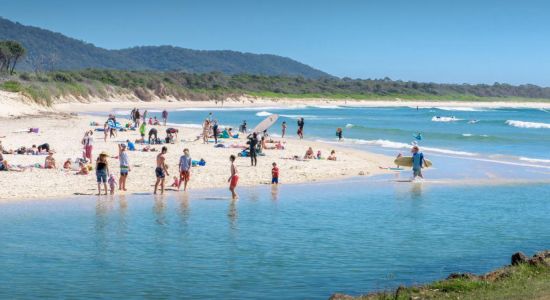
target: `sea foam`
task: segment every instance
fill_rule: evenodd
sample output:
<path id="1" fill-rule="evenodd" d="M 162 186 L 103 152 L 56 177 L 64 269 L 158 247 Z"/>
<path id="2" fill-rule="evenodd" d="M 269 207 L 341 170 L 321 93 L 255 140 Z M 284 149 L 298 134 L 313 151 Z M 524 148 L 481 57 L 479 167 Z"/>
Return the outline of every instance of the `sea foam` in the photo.
<path id="1" fill-rule="evenodd" d="M 546 123 L 530 122 L 521 121 L 515 120 L 507 120 L 505 123 L 508 125 L 515 127 L 521 128 L 525 128 L 544 129 L 550 129 L 550 124 Z"/>

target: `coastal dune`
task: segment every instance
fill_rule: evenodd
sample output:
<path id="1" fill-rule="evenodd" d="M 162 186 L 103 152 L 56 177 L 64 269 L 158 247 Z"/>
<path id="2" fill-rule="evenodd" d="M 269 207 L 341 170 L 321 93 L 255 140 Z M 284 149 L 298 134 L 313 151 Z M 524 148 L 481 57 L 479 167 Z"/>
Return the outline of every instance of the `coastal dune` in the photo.
<path id="1" fill-rule="evenodd" d="M 82 156 L 81 140 L 85 131 L 96 128 L 90 122 L 104 123 L 106 118 L 102 116 L 80 115 L 48 112 L 38 116 L 7 119 L 0 119 L 2 142 L 5 149 L 13 149 L 48 143 L 55 152 L 57 169 L 49 169 L 29 168 L 22 172 L 0 172 L 0 181 L 3 187 L 2 200 L 47 198 L 52 197 L 66 197 L 74 195 L 91 195 L 97 193 L 96 177 L 94 170 L 88 175 L 75 175 L 76 171 L 61 170 L 64 161 L 69 158 L 73 160 Z M 288 138 L 284 140 L 285 150 L 265 150 L 266 156 L 258 156 L 258 167 L 251 167 L 249 158 L 238 158 L 236 162 L 240 175 L 239 186 L 247 186 L 270 183 L 271 175 L 271 163 L 276 162 L 281 170 L 280 181 L 283 184 L 329 180 L 361 175 L 372 175 L 386 172 L 379 169 L 379 165 L 391 165 L 393 158 L 338 146 L 333 144 Z M 205 167 L 194 167 L 191 174 L 190 191 L 197 189 L 226 187 L 230 172 L 229 155 L 239 153 L 240 149 L 230 148 L 215 148 L 213 143 L 203 145 L 202 140 L 196 140 L 202 129 L 181 127 L 178 142 L 174 144 L 167 144 L 168 152 L 166 156 L 170 174 L 165 181 L 167 186 L 171 185 L 174 176 L 178 174 L 178 162 L 184 148 L 189 148 L 192 159 L 197 160 L 203 159 L 207 162 Z M 138 193 L 152 193 L 155 180 L 155 159 L 158 152 L 129 151 L 131 169 L 127 184 L 127 194 Z M 110 154 L 109 163 L 110 171 L 118 176 L 119 172 L 119 161 L 114 157 L 118 155 L 117 144 L 129 140 L 133 141 L 140 137 L 138 131 L 118 132 L 117 138 L 103 140 L 103 132 L 94 132 L 94 160 L 102 150 Z M 5 154 L 4 158 L 12 165 L 21 165 L 44 164 L 45 155 L 17 155 Z M 308 147 L 321 151 L 324 157 L 328 156 L 331 150 L 336 150 L 338 161 L 318 160 L 297 161 L 288 158 L 296 155 L 302 158 Z M 236 144 L 245 145 L 247 139 L 242 138 L 225 140 L 226 145 Z M 164 138 L 166 126 L 152 126 L 158 129 L 159 137 Z M 39 133 L 15 132 L 25 130 L 32 127 L 40 128 Z M 161 146 L 155 145 L 156 149 L 160 151 Z M 119 120 L 124 124 L 129 120 Z M 142 145 L 136 145 L 139 150 Z"/>

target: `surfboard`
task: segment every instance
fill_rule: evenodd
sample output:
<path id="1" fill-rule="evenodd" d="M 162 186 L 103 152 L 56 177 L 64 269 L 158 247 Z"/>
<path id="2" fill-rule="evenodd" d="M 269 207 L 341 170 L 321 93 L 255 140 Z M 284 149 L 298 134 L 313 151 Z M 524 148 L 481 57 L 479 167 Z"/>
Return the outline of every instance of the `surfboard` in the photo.
<path id="1" fill-rule="evenodd" d="M 279 116 L 277 114 L 273 114 L 269 116 L 257 125 L 253 130 L 253 132 L 260 133 L 268 129 L 273 125 L 274 125 L 277 120 Z"/>
<path id="2" fill-rule="evenodd" d="M 394 163 L 399 166 L 408 167 L 412 167 L 413 162 L 412 157 L 413 156 L 402 156 L 404 157 L 400 157 L 394 160 Z M 427 167 L 431 167 L 432 166 L 432 162 L 430 160 L 426 159 L 424 159 L 425 163 Z"/>

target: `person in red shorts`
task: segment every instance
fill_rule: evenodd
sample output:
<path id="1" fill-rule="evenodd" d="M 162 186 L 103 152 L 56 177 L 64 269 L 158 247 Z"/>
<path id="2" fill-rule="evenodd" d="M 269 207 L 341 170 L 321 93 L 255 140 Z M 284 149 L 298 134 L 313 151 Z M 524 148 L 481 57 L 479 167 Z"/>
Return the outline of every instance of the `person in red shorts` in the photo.
<path id="1" fill-rule="evenodd" d="M 279 168 L 278 168 L 276 163 L 274 161 L 272 164 L 273 168 L 272 169 L 272 184 L 278 184 L 279 172 Z"/>
<path id="2" fill-rule="evenodd" d="M 192 164 L 192 160 L 189 153 L 189 149 L 185 148 L 183 151 L 184 155 L 181 156 L 179 164 L 180 176 L 178 187 L 179 190 L 182 182 L 183 182 L 184 186 L 184 191 L 187 191 L 187 186 L 190 179 L 190 172 Z"/>
<path id="3" fill-rule="evenodd" d="M 230 184 L 229 190 L 231 191 L 232 195 L 232 199 L 234 200 L 238 199 L 238 195 L 235 191 L 235 189 L 237 185 L 239 177 L 238 176 L 238 171 L 234 163 L 236 158 L 235 155 L 231 155 L 229 159 L 231 163 L 231 176 L 227 179 Z"/>

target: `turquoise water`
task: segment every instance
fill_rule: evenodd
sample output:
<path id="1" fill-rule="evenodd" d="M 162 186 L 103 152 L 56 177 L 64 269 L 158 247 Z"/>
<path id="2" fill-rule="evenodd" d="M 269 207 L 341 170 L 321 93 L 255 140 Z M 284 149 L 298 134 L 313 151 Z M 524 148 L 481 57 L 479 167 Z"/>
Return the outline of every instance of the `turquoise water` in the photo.
<path id="1" fill-rule="evenodd" d="M 543 109 L 492 109 L 457 107 L 418 107 L 388 107 L 374 108 L 339 106 L 297 106 L 283 109 L 274 107 L 266 107 L 230 109 L 214 108 L 205 109 L 193 108 L 170 111 L 170 122 L 176 124 L 185 124 L 199 127 L 210 111 L 220 123 L 237 129 L 242 120 L 247 120 L 250 129 L 271 113 L 280 114 L 280 119 L 270 132 L 275 135 L 280 134 L 280 123 L 285 120 L 289 125 L 287 133 L 295 137 L 297 117 L 305 117 L 305 138 L 329 141 L 336 141 L 335 130 L 339 127 L 344 129 L 345 144 L 366 149 L 378 149 L 391 153 L 406 152 L 413 140 L 413 135 L 419 132 L 423 134 L 423 140 L 418 143 L 424 148 L 424 152 L 436 155 L 446 155 L 511 162 L 515 163 L 544 165 L 550 167 L 550 112 Z M 160 116 L 160 111 L 150 111 L 151 116 Z"/>
<path id="2" fill-rule="evenodd" d="M 343 127 L 345 140 L 341 145 L 392 155 L 406 153 L 416 132 L 422 132 L 421 148 L 436 166 L 424 172 L 428 179 L 423 183 L 397 183 L 392 180 L 408 178 L 410 172 L 367 178 L 298 185 L 282 185 L 275 190 L 268 186 L 239 189 L 240 201 L 230 203 L 226 189 L 199 190 L 156 198 L 148 194 L 99 198 L 89 197 L 0 203 L 0 298 L 65 298 L 92 297 L 112 299 L 147 298 L 224 299 L 325 299 L 335 292 L 357 294 L 440 279 L 452 272 L 484 272 L 508 263 L 511 254 L 519 250 L 529 254 L 550 248 L 550 156 L 549 113 L 544 110 L 514 109 L 473 110 L 466 108 L 396 108 L 296 107 L 285 109 L 264 107 L 241 109 L 186 109 L 170 112 L 170 122 L 197 127 L 211 110 L 221 124 L 237 127 L 244 118 L 251 127 L 271 113 L 280 113 L 281 119 L 271 132 L 276 137 L 281 121 L 286 120 L 293 136 L 297 117 L 304 115 L 306 139 L 335 143 L 334 128 Z"/>
<path id="3" fill-rule="evenodd" d="M 95 297 L 111 299 L 146 298 L 226 299 L 326 299 L 333 292 L 358 293 L 439 279 L 453 272 L 483 272 L 508 263 L 511 253 L 521 250 L 528 254 L 550 247 L 550 185 L 450 186 L 394 184 L 380 178 L 361 178 L 347 181 L 302 185 L 283 185 L 276 191 L 267 186 L 240 189 L 241 200 L 235 203 L 209 198 L 228 195 L 226 190 L 193 191 L 190 196 L 175 193 L 159 199 L 146 195 L 108 198 L 83 198 L 0 203 L 0 298 L 60 298 Z"/>

